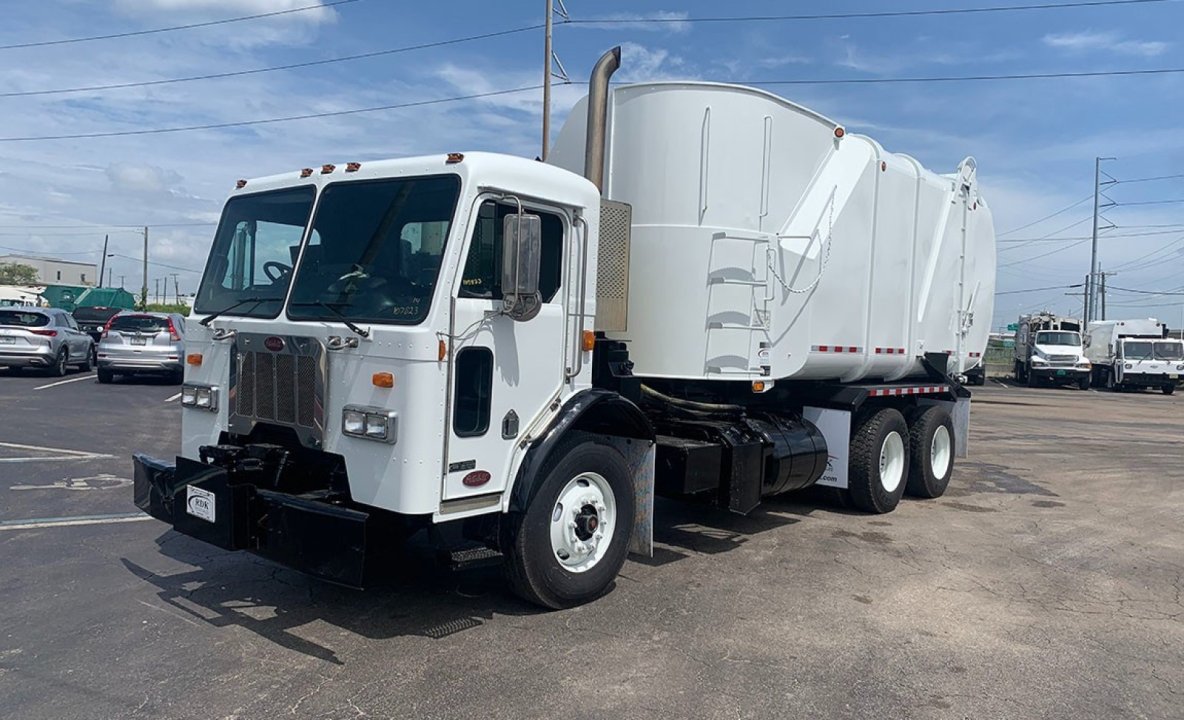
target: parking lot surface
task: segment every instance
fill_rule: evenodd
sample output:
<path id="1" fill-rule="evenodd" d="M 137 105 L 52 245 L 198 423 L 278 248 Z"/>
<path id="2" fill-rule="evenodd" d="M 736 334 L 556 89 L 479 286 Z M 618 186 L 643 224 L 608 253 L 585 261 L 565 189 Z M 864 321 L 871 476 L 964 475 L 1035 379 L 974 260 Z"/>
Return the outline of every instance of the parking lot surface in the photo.
<path id="1" fill-rule="evenodd" d="M 170 458 L 179 448 L 178 387 L 153 381 L 99 385 L 92 375 L 0 377 L 0 696 L 4 716 L 16 718 L 474 718 L 791 717 L 814 718 L 1184 718 L 1184 528 L 1184 397 L 987 386 L 975 392 L 970 457 L 960 462 L 945 498 L 905 502 L 890 516 L 855 515 L 810 493 L 766 503 L 748 518 L 660 500 L 654 559 L 628 561 L 612 593 L 592 604 L 564 612 L 542 612 L 513 598 L 494 570 L 449 574 L 413 557 L 394 560 L 391 580 L 361 593 L 317 582 L 244 554 L 224 554 L 137 515 L 131 499 L 129 454 L 135 449 Z"/>

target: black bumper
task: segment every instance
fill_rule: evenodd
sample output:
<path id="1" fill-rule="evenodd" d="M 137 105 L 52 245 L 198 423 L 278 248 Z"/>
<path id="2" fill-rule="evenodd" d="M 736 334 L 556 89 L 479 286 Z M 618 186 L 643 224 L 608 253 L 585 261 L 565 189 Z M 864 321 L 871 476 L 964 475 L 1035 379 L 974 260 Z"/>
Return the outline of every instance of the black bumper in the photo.
<path id="1" fill-rule="evenodd" d="M 236 480 L 232 469 L 178 457 L 176 466 L 138 453 L 134 457 L 134 502 L 141 510 L 171 525 L 176 531 L 227 550 L 247 550 L 294 569 L 328 581 L 353 587 L 362 587 L 366 575 L 367 547 L 374 525 L 370 513 L 321 500 L 269 490 Z"/>
<path id="2" fill-rule="evenodd" d="M 1180 385 L 1182 381 L 1179 376 L 1173 379 L 1166 374 L 1145 374 L 1123 373 L 1121 385 L 1153 387 L 1160 387 L 1166 385 Z"/>

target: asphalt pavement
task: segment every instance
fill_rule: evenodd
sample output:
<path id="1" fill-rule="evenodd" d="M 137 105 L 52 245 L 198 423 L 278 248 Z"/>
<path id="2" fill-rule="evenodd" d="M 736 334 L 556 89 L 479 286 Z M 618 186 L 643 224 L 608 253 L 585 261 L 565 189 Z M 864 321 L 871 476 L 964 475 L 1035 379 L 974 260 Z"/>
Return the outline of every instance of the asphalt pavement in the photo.
<path id="1" fill-rule="evenodd" d="M 948 495 L 935 501 L 906 501 L 890 516 L 854 514 L 809 493 L 766 503 L 748 518 L 660 500 L 654 559 L 628 561 L 613 592 L 587 607 L 545 613 L 512 597 L 495 569 L 450 574 L 413 555 L 392 559 L 392 575 L 384 585 L 358 592 L 316 582 L 262 560 L 205 546 L 136 513 L 131 501 L 129 455 L 138 450 L 170 458 L 179 447 L 178 387 L 154 381 L 101 385 L 77 372 L 63 379 L 0 374 L 0 715 L 15 718 L 530 718 L 1173 718 L 1184 717 L 1184 528 L 1184 397 L 989 386 L 976 390 L 969 459 L 960 461 Z"/>

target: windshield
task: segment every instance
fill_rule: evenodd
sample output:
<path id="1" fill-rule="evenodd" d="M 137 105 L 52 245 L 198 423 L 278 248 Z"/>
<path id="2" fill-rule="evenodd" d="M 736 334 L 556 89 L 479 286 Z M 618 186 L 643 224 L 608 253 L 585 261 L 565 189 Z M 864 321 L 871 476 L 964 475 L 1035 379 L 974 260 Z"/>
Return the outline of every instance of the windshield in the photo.
<path id="1" fill-rule="evenodd" d="M 167 318 L 145 315 L 122 315 L 114 318 L 110 326 L 110 330 L 128 332 L 160 332 L 168 329 L 169 323 Z"/>
<path id="2" fill-rule="evenodd" d="M 1148 360 L 1152 358 L 1153 346 L 1152 342 L 1148 341 L 1129 341 L 1122 344 L 1124 358 L 1130 360 Z"/>
<path id="3" fill-rule="evenodd" d="M 291 278 L 291 272 L 312 207 L 315 191 L 312 185 L 231 198 L 226 204 L 196 299 L 194 308 L 196 313 L 213 313 L 239 303 L 243 303 L 225 314 L 258 317 L 274 317 L 278 315 Z M 242 302 L 250 298 L 259 298 L 259 302 Z"/>
<path id="4" fill-rule="evenodd" d="M 1055 331 L 1043 331 L 1037 333 L 1035 344 L 1046 345 L 1073 346 L 1081 346 L 1081 341 L 1080 336 L 1077 332 Z"/>
<path id="5" fill-rule="evenodd" d="M 1179 360 L 1184 359 L 1184 343 L 1164 341 L 1154 343 L 1154 357 L 1158 360 Z"/>
<path id="6" fill-rule="evenodd" d="M 348 320 L 395 324 L 417 324 L 427 316 L 461 184 L 455 175 L 330 184 L 322 192 L 312 232 L 295 281 L 287 315 L 293 319 Z"/>

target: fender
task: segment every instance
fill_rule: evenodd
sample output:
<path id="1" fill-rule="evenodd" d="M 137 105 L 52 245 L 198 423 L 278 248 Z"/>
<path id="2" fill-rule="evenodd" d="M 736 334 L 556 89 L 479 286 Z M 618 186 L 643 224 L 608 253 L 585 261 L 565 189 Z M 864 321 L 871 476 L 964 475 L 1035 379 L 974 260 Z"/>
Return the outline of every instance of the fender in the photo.
<path id="1" fill-rule="evenodd" d="M 530 445 L 515 477 L 508 505 L 508 512 L 524 512 L 535 495 L 542 480 L 541 470 L 570 431 L 581 430 L 594 433 L 654 441 L 655 433 L 648 419 L 633 402 L 613 391 L 592 387 L 570 397 L 540 437 Z"/>

